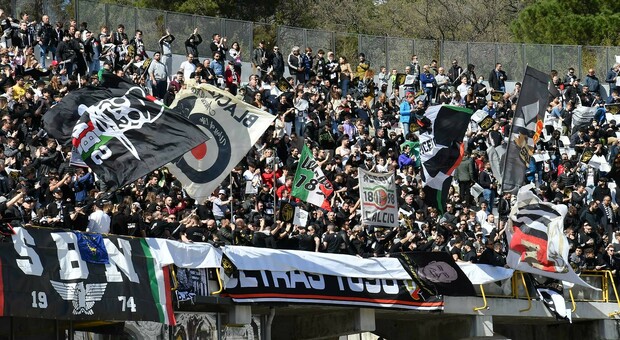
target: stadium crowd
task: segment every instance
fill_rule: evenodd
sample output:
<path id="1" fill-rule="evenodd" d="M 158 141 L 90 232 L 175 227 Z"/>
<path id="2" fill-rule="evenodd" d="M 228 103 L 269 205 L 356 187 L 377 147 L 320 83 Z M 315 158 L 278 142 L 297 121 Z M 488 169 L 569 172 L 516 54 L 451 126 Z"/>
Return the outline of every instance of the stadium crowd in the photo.
<path id="1" fill-rule="evenodd" d="M 208 242 L 218 245 L 240 245 L 358 255 L 362 257 L 383 256 L 402 251 L 447 251 L 458 261 L 469 261 L 503 266 L 506 262 L 505 224 L 515 198 L 501 192 L 485 150 L 506 143 L 521 86 L 518 82 L 512 92 L 507 92 L 507 80 L 518 76 L 504 72 L 500 63 L 492 70 L 476 70 L 474 65 L 459 66 L 457 59 L 445 67 L 432 60 L 419 61 L 414 54 L 409 65 L 389 70 L 379 65 L 370 65 L 362 52 L 351 62 L 333 52 L 296 47 L 289 52 L 261 41 L 252 51 L 242 51 L 237 43 L 210 32 L 211 42 L 204 42 L 198 27 L 184 42 L 188 56 L 177 71 L 172 69 L 171 44 L 178 43 L 171 31 L 159 39 L 161 50 L 148 54 L 141 36 L 152 32 L 125 32 L 123 25 L 90 31 L 86 23 L 51 23 L 46 14 L 38 24 L 25 12 L 17 19 L 2 17 L 3 38 L 0 53 L 0 140 L 0 215 L 12 225 L 34 225 L 142 237 L 172 238 L 185 242 Z M 46 137 L 41 117 L 68 93 L 86 85 L 98 85 L 105 71 L 129 79 L 170 105 L 176 93 L 191 83 L 207 83 L 227 89 L 241 99 L 274 115 L 274 123 L 209 199 L 198 202 L 186 196 L 179 182 L 163 168 L 105 197 L 100 184 L 90 169 L 70 166 L 71 150 Z M 525 179 L 537 184 L 537 194 L 546 201 L 569 205 L 563 228 L 570 243 L 570 263 L 577 269 L 617 269 L 620 264 L 620 214 L 614 173 L 579 161 L 584 150 L 590 150 L 613 165 L 619 150 L 616 122 L 599 115 L 586 127 L 572 133 L 571 116 L 577 105 L 605 107 L 606 103 L 620 102 L 616 85 L 620 65 L 615 65 L 601 81 L 592 69 L 581 80 L 572 68 L 566 73 L 551 70 L 554 84 L 563 94 L 550 104 L 545 122 L 547 138 L 540 138 L 535 152 L 549 157 L 533 157 Z M 495 121 L 487 131 L 472 121 L 464 139 L 466 154 L 455 172 L 445 213 L 426 203 L 422 186 L 419 157 L 411 146 L 418 139 L 413 126 L 429 105 L 450 104 L 487 112 Z M 400 212 L 400 227 L 391 229 L 361 224 L 359 210 L 358 167 L 377 172 L 395 172 Z M 301 150 L 297 146 L 302 137 L 334 188 L 329 212 L 291 197 L 292 183 Z M 306 227 L 284 223 L 278 217 L 279 207 L 287 201 L 310 212 Z M 211 56 L 198 56 L 198 44 L 210 44 Z M 241 62 L 251 62 L 253 74 L 241 74 Z M 603 96 L 602 83 L 610 84 L 610 96 Z"/>

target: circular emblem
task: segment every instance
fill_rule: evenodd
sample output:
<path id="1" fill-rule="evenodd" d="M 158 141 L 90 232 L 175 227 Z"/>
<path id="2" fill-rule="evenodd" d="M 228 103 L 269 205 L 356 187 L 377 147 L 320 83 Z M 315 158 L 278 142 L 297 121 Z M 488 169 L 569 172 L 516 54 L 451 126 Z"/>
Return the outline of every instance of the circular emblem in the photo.
<path id="1" fill-rule="evenodd" d="M 201 103 L 194 95 L 180 100 L 177 106 L 182 108 L 183 113 L 189 113 L 188 119 L 202 129 L 209 138 L 206 142 L 196 147 L 177 161 L 176 166 L 186 175 L 188 179 L 195 183 L 207 183 L 212 181 L 219 177 L 226 169 L 230 162 L 232 153 L 230 137 L 221 125 L 208 114 L 209 108 L 203 108 Z"/>
<path id="2" fill-rule="evenodd" d="M 378 188 L 380 189 L 375 190 L 374 195 L 376 205 L 380 208 L 384 208 L 387 206 L 388 202 L 388 194 L 386 190 L 382 188 Z"/>
<path id="3" fill-rule="evenodd" d="M 285 202 L 280 208 L 280 216 L 281 220 L 287 223 L 291 223 L 293 221 L 294 217 L 295 209 L 291 203 Z"/>

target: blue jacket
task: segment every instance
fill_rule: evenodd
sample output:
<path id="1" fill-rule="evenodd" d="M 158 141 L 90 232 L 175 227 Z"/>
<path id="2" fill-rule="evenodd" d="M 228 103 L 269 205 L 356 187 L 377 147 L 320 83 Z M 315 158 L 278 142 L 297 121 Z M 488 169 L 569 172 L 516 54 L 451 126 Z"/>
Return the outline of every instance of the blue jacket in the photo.
<path id="1" fill-rule="evenodd" d="M 425 74 L 427 73 L 422 73 L 420 76 L 420 80 L 424 88 L 427 88 L 427 84 L 432 84 L 435 82 L 435 78 L 433 74 L 431 73 Z"/>
<path id="2" fill-rule="evenodd" d="M 411 115 L 412 107 L 410 103 L 406 101 L 403 101 L 400 105 L 400 117 L 399 122 L 404 123 L 409 123 L 411 118 Z"/>
<path id="3" fill-rule="evenodd" d="M 405 166 L 414 165 L 415 165 L 415 161 L 411 158 L 405 153 L 403 153 L 399 156 L 398 160 L 399 168 L 401 169 L 405 167 Z"/>

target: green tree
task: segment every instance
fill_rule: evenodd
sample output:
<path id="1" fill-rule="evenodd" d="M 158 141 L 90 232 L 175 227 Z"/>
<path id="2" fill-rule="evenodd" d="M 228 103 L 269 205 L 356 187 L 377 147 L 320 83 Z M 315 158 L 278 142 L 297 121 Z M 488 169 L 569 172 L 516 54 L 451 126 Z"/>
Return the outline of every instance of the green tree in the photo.
<path id="1" fill-rule="evenodd" d="M 522 0 L 468 0 L 462 1 L 440 0 L 387 0 L 375 6 L 378 20 L 371 22 L 369 26 L 377 34 L 436 40 L 450 40 L 495 42 L 511 40 L 509 25 L 526 2 Z"/>
<path id="2" fill-rule="evenodd" d="M 211 0 L 186 0 L 176 5 L 175 10 L 180 12 L 193 14 L 205 16 L 217 16 L 219 13 L 219 7 L 215 1 Z"/>
<path id="3" fill-rule="evenodd" d="M 577 0 L 543 0 L 527 6 L 511 24 L 511 30 L 516 41 L 528 43 L 555 44 L 598 45 L 617 45 L 620 41 L 620 35 L 616 32 L 620 24 L 620 3 L 602 0 L 581 1 Z"/>

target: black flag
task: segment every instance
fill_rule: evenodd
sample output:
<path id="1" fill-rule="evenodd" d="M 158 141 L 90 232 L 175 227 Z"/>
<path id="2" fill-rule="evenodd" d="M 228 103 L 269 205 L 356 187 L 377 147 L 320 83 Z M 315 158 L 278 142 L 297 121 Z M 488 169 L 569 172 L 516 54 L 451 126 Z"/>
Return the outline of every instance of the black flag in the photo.
<path id="1" fill-rule="evenodd" d="M 425 200 L 427 204 L 444 212 L 447 200 L 452 174 L 461 161 L 464 153 L 464 145 L 463 140 L 473 112 L 469 109 L 445 105 L 432 106 L 427 109 L 422 120 L 417 120 L 410 125 L 420 125 L 420 158 L 422 162 L 422 173 L 425 184 L 424 189 L 426 196 Z"/>
<path id="2" fill-rule="evenodd" d="M 149 96 L 139 87 L 122 86 L 125 88 L 87 87 L 76 91 L 63 98 L 61 102 L 48 111 L 44 117 L 45 128 L 51 137 L 55 138 L 63 145 L 72 144 L 80 158 L 101 178 L 109 191 L 128 184 L 175 159 L 209 139 L 197 126 L 176 112 L 166 108 L 153 97 Z"/>
<path id="3" fill-rule="evenodd" d="M 504 160 L 503 169 L 502 191 L 515 194 L 524 182 L 525 174 L 534 146 L 542 136 L 544 126 L 543 122 L 547 107 L 552 100 L 560 95 L 556 88 L 552 84 L 550 76 L 531 67 L 527 66 L 522 84 L 522 89 L 512 123 L 511 134 Z"/>
<path id="4" fill-rule="evenodd" d="M 471 282 L 465 274 L 455 262 L 451 255 L 446 252 L 409 252 L 396 255 L 403 266 L 420 289 L 423 296 L 441 295 L 452 296 L 475 296 L 476 294 Z"/>

